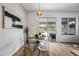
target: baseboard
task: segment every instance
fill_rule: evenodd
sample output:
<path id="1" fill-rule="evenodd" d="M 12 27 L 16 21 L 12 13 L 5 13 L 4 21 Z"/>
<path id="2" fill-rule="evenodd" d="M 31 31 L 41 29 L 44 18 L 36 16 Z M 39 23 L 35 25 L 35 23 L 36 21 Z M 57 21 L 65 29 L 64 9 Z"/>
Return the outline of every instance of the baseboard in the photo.
<path id="1" fill-rule="evenodd" d="M 57 42 L 59 43 L 63 43 L 74 44 L 79 44 L 79 42 Z"/>

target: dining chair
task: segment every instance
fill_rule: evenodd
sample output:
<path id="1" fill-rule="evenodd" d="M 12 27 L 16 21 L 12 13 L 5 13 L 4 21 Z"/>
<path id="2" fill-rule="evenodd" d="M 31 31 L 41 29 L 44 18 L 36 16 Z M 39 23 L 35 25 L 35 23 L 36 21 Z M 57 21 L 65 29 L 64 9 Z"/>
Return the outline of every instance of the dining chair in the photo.
<path id="1" fill-rule="evenodd" d="M 45 52 L 48 52 L 49 44 L 48 40 L 42 40 L 39 45 L 38 48 L 39 51 L 38 56 L 39 56 L 41 51 L 42 51 L 44 56 Z"/>
<path id="2" fill-rule="evenodd" d="M 32 54 L 32 52 L 30 48 L 30 42 L 28 40 L 25 45 L 24 43 L 24 47 L 23 45 L 24 49 L 24 55 L 27 55 L 29 51 L 31 56 Z"/>

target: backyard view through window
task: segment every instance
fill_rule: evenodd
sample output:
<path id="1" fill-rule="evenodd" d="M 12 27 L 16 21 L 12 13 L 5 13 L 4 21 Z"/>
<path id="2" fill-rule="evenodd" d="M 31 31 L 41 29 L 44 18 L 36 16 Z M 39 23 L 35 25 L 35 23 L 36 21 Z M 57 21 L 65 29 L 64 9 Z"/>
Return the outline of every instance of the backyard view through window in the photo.
<path id="1" fill-rule="evenodd" d="M 62 18 L 62 34 L 65 35 L 75 35 L 76 33 L 76 26 L 75 28 L 76 24 L 76 18 L 64 18 L 66 17 Z"/>

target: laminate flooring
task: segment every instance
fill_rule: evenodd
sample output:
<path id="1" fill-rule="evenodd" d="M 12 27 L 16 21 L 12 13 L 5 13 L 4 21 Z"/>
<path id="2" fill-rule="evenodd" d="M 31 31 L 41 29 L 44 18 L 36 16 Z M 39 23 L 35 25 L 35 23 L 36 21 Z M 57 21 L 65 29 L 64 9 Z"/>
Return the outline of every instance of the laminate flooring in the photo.
<path id="1" fill-rule="evenodd" d="M 25 48 L 25 50 L 23 50 L 24 55 L 22 56 L 38 56 L 38 53 L 39 55 L 40 56 L 74 56 L 74 54 L 70 52 L 74 49 L 77 49 L 75 48 L 74 47 L 72 44 L 64 43 L 50 42 L 49 44 L 49 48 L 48 51 L 44 52 L 44 54 L 41 50 L 40 53 L 41 54 L 39 54 L 39 50 L 37 49 L 36 48 L 34 52 L 34 45 L 32 44 L 29 45 L 29 48 Z M 22 53 L 20 50 L 17 52 L 21 52 Z M 78 47 L 77 51 L 79 49 Z M 17 54 L 18 53 L 14 54 L 17 55 Z M 19 55 L 20 55 L 20 54 L 19 53 Z"/>

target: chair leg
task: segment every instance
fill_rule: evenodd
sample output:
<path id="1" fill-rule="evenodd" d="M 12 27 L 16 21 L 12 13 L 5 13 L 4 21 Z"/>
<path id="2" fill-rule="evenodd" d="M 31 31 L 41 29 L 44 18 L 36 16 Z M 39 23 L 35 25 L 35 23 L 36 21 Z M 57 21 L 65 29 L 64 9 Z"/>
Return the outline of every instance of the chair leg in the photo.
<path id="1" fill-rule="evenodd" d="M 23 53 L 25 54 L 23 54 L 25 57 L 26 53 L 26 49 L 24 47 Z"/>
<path id="2" fill-rule="evenodd" d="M 27 43 L 27 46 L 29 47 L 24 47 L 24 56 L 29 53 L 26 51 L 29 50 L 29 51 L 32 56 L 32 52 L 30 48 L 30 43 Z"/>
<path id="3" fill-rule="evenodd" d="M 33 52 L 34 52 L 36 48 L 36 43 L 33 50 Z"/>
<path id="4" fill-rule="evenodd" d="M 40 50 L 38 50 L 38 57 L 40 54 Z"/>
<path id="5" fill-rule="evenodd" d="M 30 48 L 29 49 L 31 56 L 32 54 L 32 52 Z"/>
<path id="6" fill-rule="evenodd" d="M 28 48 L 32 56 L 32 52 L 30 48 L 30 43 L 28 43 Z"/>
<path id="7" fill-rule="evenodd" d="M 44 57 L 46 51 L 42 51 Z M 39 53 L 38 51 L 38 56 L 39 56 L 41 51 L 39 50 L 38 49 Z"/>
<path id="8" fill-rule="evenodd" d="M 46 51 L 43 51 L 43 56 L 44 56 Z"/>

